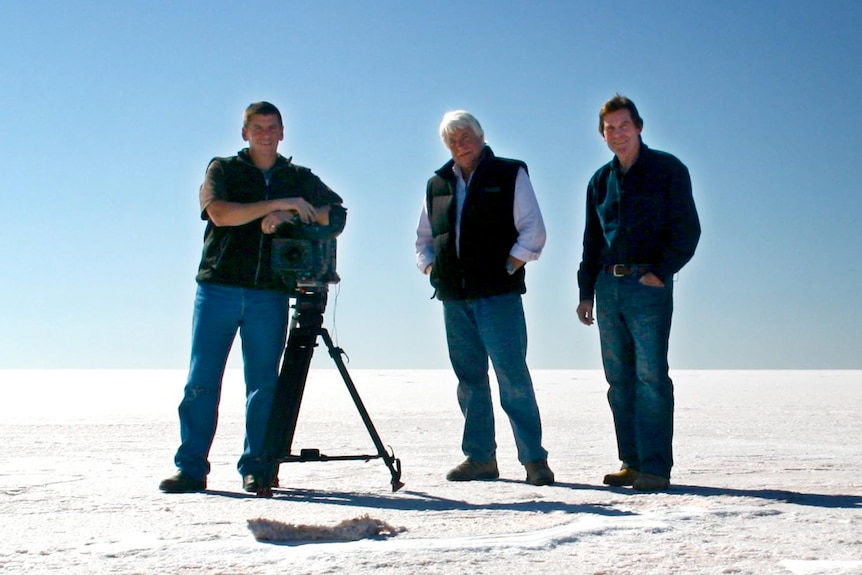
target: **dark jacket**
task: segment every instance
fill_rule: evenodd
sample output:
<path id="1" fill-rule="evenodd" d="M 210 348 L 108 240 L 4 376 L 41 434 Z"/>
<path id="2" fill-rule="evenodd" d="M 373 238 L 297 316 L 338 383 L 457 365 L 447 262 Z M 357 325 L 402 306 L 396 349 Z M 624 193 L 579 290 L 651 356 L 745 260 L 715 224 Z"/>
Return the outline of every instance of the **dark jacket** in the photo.
<path id="1" fill-rule="evenodd" d="M 331 190 L 307 168 L 293 164 L 290 159 L 279 156 L 270 172 L 270 182 L 268 186 L 263 173 L 250 159 L 247 150 L 243 150 L 236 156 L 212 159 L 207 169 L 207 181 L 202 188 L 202 219 L 207 220 L 206 205 L 213 199 L 242 203 L 251 203 L 265 200 L 295 197 L 302 197 L 316 207 L 341 203 L 341 198 Z M 246 224 L 237 226 L 216 226 L 209 220 L 205 231 L 202 257 L 196 280 L 200 282 L 259 289 L 277 289 L 279 284 L 273 280 L 270 264 L 272 236 L 261 232 L 260 218 Z M 214 197 L 204 198 L 204 188 L 208 184 L 215 188 Z"/>
<path id="2" fill-rule="evenodd" d="M 436 295 L 440 300 L 472 299 L 507 293 L 526 293 L 524 267 L 509 276 L 505 267 L 508 256 L 519 235 L 513 217 L 515 184 L 519 168 L 526 168 L 526 164 L 520 161 L 496 157 L 486 145 L 483 158 L 478 165 L 469 184 L 461 216 L 460 233 L 460 258 L 456 251 L 456 176 L 452 170 L 454 162 L 450 160 L 429 179 L 426 191 L 426 206 L 434 240 L 435 261 L 431 272 L 431 283 L 436 289 Z"/>
<path id="3" fill-rule="evenodd" d="M 673 155 L 648 148 L 642 142 L 639 156 L 634 165 L 624 175 L 616 158 L 598 170 L 588 184 L 586 223 L 583 242 L 583 255 L 578 274 L 581 301 L 593 300 L 595 282 L 603 267 L 614 264 L 647 265 L 656 276 L 666 282 L 692 258 L 699 240 L 701 229 L 692 193 L 690 176 L 687 167 Z"/>

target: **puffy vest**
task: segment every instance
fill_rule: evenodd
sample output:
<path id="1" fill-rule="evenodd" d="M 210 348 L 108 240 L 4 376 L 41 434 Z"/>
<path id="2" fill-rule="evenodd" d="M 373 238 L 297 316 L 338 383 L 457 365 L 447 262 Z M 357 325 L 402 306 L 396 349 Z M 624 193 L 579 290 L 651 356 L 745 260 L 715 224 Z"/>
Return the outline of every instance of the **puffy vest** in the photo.
<path id="1" fill-rule="evenodd" d="M 431 275 L 431 283 L 436 289 L 436 297 L 441 300 L 472 299 L 507 293 L 526 293 L 524 266 L 510 276 L 505 267 L 508 256 L 519 235 L 514 222 L 514 192 L 518 169 L 527 167 L 522 161 L 496 157 L 486 145 L 483 158 L 477 167 L 468 187 L 461 216 L 460 231 L 460 258 L 456 249 L 456 231 L 455 227 L 456 209 L 456 177 L 452 170 L 454 162 L 450 161 L 436 172 L 428 182 L 426 193 L 427 210 L 434 240 L 435 260 Z"/>
<path id="2" fill-rule="evenodd" d="M 218 227 L 209 221 L 205 231 L 202 257 L 196 279 L 201 282 L 260 289 L 279 289 L 279 283 L 272 278 L 271 263 L 272 236 L 262 233 L 260 226 L 261 218 L 243 225 Z M 263 174 L 242 151 L 238 156 L 212 159 L 222 167 L 227 194 L 226 201 L 244 203 L 291 197 L 302 197 L 317 207 L 341 202 L 341 198 L 333 192 L 315 175 L 308 169 L 294 164 L 280 156 L 270 173 L 270 183 L 268 187 Z"/>

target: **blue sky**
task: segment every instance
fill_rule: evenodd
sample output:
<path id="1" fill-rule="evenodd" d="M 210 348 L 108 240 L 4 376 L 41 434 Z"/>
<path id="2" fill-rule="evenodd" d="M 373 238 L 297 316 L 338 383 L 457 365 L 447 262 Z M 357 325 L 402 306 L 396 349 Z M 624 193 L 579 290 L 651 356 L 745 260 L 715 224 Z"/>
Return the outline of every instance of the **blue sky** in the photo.
<path id="1" fill-rule="evenodd" d="M 670 360 L 675 369 L 861 369 L 862 191 L 859 182 L 862 76 L 862 2 L 848 1 L 703 2 L 453 1 L 49 2 L 28 2 L 0 2 L 0 103 L 4 136 L 0 141 L 0 263 L 0 368 L 183 368 L 187 367 L 192 303 L 204 224 L 198 218 L 198 191 L 208 159 L 240 150 L 241 111 L 252 101 L 268 100 L 281 107 L 287 128 L 281 152 L 313 170 L 345 199 L 349 223 L 339 242 L 338 269 L 343 281 L 330 295 L 326 323 L 355 368 L 448 368 L 440 304 L 414 265 L 413 237 L 426 179 L 449 158 L 437 135 L 438 120 L 449 109 L 465 108 L 477 115 L 496 154 L 527 161 L 550 236 L 541 260 L 528 266 L 526 306 L 532 368 L 594 369 L 600 367 L 597 327 L 582 327 L 575 316 L 586 182 L 611 155 L 597 131 L 597 109 L 617 91 L 635 100 L 645 121 L 644 142 L 678 156 L 690 169 L 704 231 L 698 252 L 678 278 Z M 330 358 L 321 351 L 315 365 L 326 367 Z"/>

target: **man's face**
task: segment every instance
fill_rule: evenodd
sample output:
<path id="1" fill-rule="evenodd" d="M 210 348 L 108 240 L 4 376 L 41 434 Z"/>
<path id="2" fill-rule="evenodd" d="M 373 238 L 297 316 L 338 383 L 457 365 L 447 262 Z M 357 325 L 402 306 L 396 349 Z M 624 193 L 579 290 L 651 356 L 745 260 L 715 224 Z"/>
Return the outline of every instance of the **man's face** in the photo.
<path id="1" fill-rule="evenodd" d="M 484 144 L 483 140 L 476 135 L 470 128 L 463 128 L 452 131 L 447 137 L 446 144 L 451 153 L 453 160 L 457 166 L 459 166 L 465 175 L 471 174 L 480 161 Z"/>
<path id="2" fill-rule="evenodd" d="M 623 165 L 629 166 L 636 160 L 639 153 L 641 128 L 637 127 L 632 120 L 630 110 L 624 109 L 611 112 L 603 117 L 603 137 L 609 148 L 618 158 Z"/>
<path id="3" fill-rule="evenodd" d="M 282 141 L 284 132 L 283 127 L 280 123 L 277 115 L 273 114 L 267 115 L 255 114 L 249 117 L 247 124 L 242 130 L 242 136 L 245 141 L 249 142 L 250 149 L 260 152 L 275 154 L 280 141 Z"/>

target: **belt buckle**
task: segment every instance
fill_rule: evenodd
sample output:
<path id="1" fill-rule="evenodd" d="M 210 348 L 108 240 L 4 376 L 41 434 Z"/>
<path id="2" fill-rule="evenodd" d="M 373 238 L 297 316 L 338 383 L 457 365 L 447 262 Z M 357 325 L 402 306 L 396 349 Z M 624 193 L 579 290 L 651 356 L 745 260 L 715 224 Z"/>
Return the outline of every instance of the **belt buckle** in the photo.
<path id="1" fill-rule="evenodd" d="M 626 275 L 623 273 L 618 273 L 617 268 L 623 268 L 627 267 L 623 264 L 614 264 L 613 267 L 612 272 L 613 276 L 619 278 L 619 277 L 623 277 Z"/>

